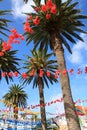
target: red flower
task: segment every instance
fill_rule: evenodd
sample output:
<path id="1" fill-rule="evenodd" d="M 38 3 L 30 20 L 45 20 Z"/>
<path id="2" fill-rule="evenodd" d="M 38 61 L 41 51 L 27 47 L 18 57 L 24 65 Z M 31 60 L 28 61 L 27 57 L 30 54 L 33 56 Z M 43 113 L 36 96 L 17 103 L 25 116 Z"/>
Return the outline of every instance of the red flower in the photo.
<path id="1" fill-rule="evenodd" d="M 9 38 L 11 41 L 14 40 L 15 36 L 14 38 L 14 35 L 10 35 Z"/>
<path id="2" fill-rule="evenodd" d="M 32 20 L 32 15 L 30 15 L 29 18 L 29 20 Z"/>
<path id="3" fill-rule="evenodd" d="M 24 26 L 24 31 L 27 32 L 29 31 L 29 27 L 28 26 Z"/>
<path id="4" fill-rule="evenodd" d="M 13 40 L 9 39 L 8 42 L 8 44 L 12 44 L 13 42 Z"/>
<path id="5" fill-rule="evenodd" d="M 47 5 L 42 5 L 42 11 L 45 12 L 48 10 Z"/>
<path id="6" fill-rule="evenodd" d="M 33 33 L 33 29 L 29 27 L 28 29 L 29 33 L 33 34 L 31 33 Z"/>
<path id="7" fill-rule="evenodd" d="M 51 15 L 50 14 L 46 14 L 46 19 L 50 19 Z"/>
<path id="8" fill-rule="evenodd" d="M 56 5 L 53 5 L 51 8 L 51 13 L 56 14 L 57 12 Z"/>
<path id="9" fill-rule="evenodd" d="M 19 34 L 19 38 L 22 40 L 24 40 L 25 39 L 23 35 L 21 34 Z"/>
<path id="10" fill-rule="evenodd" d="M 7 44 L 3 44 L 3 50 L 1 51 L 5 52 L 11 49 L 13 47 L 11 45 L 6 43 Z"/>
<path id="11" fill-rule="evenodd" d="M 33 33 L 33 29 L 31 27 L 30 29 L 30 25 L 27 20 L 24 26 L 24 31 L 26 32 L 30 32 L 32 34 Z"/>
<path id="12" fill-rule="evenodd" d="M 15 33 L 14 36 L 15 38 L 19 38 L 19 34 L 17 33 Z"/>
<path id="13" fill-rule="evenodd" d="M 26 26 L 30 26 L 29 22 L 26 20 L 25 25 Z"/>
<path id="14" fill-rule="evenodd" d="M 0 56 L 3 56 L 4 54 L 4 52 L 0 52 Z"/>
<path id="15" fill-rule="evenodd" d="M 7 43 L 6 42 L 2 42 L 2 45 L 3 47 L 7 45 Z"/>
<path id="16" fill-rule="evenodd" d="M 51 6 L 53 5 L 52 0 L 48 0 L 46 3 L 46 4 L 48 7 L 49 8 L 53 7 Z"/>
<path id="17" fill-rule="evenodd" d="M 6 50 L 7 44 L 8 43 L 4 42 L 2 44 L 3 49 L 2 50 L 4 53 Z"/>
<path id="18" fill-rule="evenodd" d="M 9 44 L 7 44 L 7 50 L 13 49 L 11 48 L 13 47 Z"/>
<path id="19" fill-rule="evenodd" d="M 37 15 L 36 17 L 33 21 L 34 24 L 37 25 L 41 22 L 40 21 Z"/>
<path id="20" fill-rule="evenodd" d="M 40 11 L 40 7 L 36 7 L 34 10 L 38 12 Z"/>
<path id="21" fill-rule="evenodd" d="M 16 29 L 15 28 L 10 31 L 14 34 L 17 33 Z"/>

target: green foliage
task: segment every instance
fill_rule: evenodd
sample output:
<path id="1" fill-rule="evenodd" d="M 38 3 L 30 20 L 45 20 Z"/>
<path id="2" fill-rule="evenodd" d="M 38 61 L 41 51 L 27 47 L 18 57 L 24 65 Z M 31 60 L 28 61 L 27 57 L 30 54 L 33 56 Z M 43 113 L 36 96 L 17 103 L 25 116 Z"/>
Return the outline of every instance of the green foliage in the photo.
<path id="1" fill-rule="evenodd" d="M 4 17 L 8 15 L 9 15 L 11 11 L 12 10 L 0 10 L 0 34 L 5 35 L 3 36 L 8 36 L 6 32 L 7 31 L 8 32 L 9 31 L 8 26 L 8 22 L 12 22 Z M 1 3 L 2 1 L 3 0 L 0 1 Z M 2 39 L 1 36 L 0 39 Z"/>

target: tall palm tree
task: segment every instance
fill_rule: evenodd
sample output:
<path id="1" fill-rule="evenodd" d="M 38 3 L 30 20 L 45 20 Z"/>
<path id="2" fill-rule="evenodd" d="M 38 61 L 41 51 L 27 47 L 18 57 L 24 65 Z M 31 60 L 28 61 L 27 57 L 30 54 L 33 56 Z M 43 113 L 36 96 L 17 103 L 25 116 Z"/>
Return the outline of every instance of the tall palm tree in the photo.
<path id="1" fill-rule="evenodd" d="M 26 79 L 22 78 L 24 84 L 30 84 L 32 80 L 33 82 L 33 88 L 38 86 L 39 93 L 40 99 L 40 108 L 41 116 L 42 128 L 43 130 L 47 130 L 46 119 L 45 105 L 44 92 L 44 88 L 45 84 L 49 89 L 49 83 L 54 84 L 52 83 L 57 82 L 57 80 L 54 76 L 54 74 L 57 68 L 56 61 L 57 60 L 49 60 L 49 58 L 51 58 L 52 53 L 48 54 L 47 55 L 47 51 L 43 49 L 41 52 L 40 50 L 36 51 L 37 50 L 32 51 L 32 57 L 28 56 L 27 55 L 27 59 L 24 64 L 25 64 L 24 67 L 26 70 L 27 77 Z"/>
<path id="2" fill-rule="evenodd" d="M 79 2 L 74 2 L 73 4 L 72 0 L 67 0 L 66 2 L 62 2 L 62 0 L 44 0 L 44 5 L 41 5 L 41 0 L 32 0 L 35 2 L 35 6 L 31 6 L 33 7 L 35 11 L 31 13 L 27 13 L 28 17 L 24 26 L 25 33 L 26 37 L 27 44 L 29 44 L 32 40 L 34 43 L 34 47 L 35 49 L 38 45 L 42 50 L 43 48 L 47 49 L 49 45 L 49 47 L 54 51 L 54 53 L 56 56 L 58 64 L 58 68 L 60 71 L 60 79 L 63 96 L 65 111 L 65 113 L 67 121 L 68 129 L 71 130 L 79 130 L 81 129 L 79 123 L 78 118 L 76 114 L 70 87 L 70 83 L 68 74 L 67 71 L 65 75 L 62 74 L 62 72 L 65 68 L 66 70 L 66 64 L 64 56 L 64 50 L 63 45 L 65 46 L 70 53 L 72 53 L 69 43 L 75 44 L 76 42 L 75 38 L 76 39 L 83 41 L 84 40 L 80 37 L 79 33 L 83 33 L 87 34 L 87 33 L 81 28 L 85 26 L 82 20 L 87 18 L 87 16 L 83 16 L 85 15 L 81 14 L 81 10 L 76 8 L 76 6 L 78 3 Z"/>
<path id="3" fill-rule="evenodd" d="M 10 88 L 9 86 L 9 90 L 3 97 L 4 102 L 5 106 L 12 107 L 13 107 L 14 114 L 14 118 L 17 119 L 18 117 L 18 107 L 22 107 L 22 108 L 26 107 L 27 103 L 27 99 L 28 97 L 27 93 L 23 90 L 23 86 L 22 86 L 18 84 L 19 85 L 13 84 Z"/>

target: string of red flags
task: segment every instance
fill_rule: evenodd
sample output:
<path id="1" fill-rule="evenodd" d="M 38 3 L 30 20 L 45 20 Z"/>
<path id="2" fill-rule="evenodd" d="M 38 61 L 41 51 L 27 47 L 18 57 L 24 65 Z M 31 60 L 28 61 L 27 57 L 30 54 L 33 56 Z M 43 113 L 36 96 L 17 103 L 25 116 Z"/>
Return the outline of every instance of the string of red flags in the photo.
<path id="1" fill-rule="evenodd" d="M 78 74 L 79 75 L 83 74 L 87 74 L 87 66 L 85 66 L 83 71 L 81 68 L 79 68 L 76 70 L 72 68 L 69 70 L 65 69 L 61 72 L 60 70 L 56 70 L 54 74 L 54 77 L 57 78 L 58 78 L 60 73 L 63 75 L 66 75 L 67 71 L 69 75 L 72 76 L 74 74 Z M 5 72 L 7 71 L 1 73 L 2 78 L 3 77 L 7 76 L 12 77 L 18 77 L 19 75 L 19 73 L 17 71 L 13 72 Z M 26 79 L 30 76 L 35 76 L 36 75 L 36 71 L 34 70 L 32 70 L 28 75 L 26 72 L 22 72 L 20 75 L 25 79 Z M 39 74 L 40 78 L 41 76 L 42 78 L 45 73 L 49 78 L 51 76 L 51 72 L 49 71 L 44 72 L 44 70 L 42 69 L 40 69 Z"/>
<path id="2" fill-rule="evenodd" d="M 49 102 L 45 102 L 44 104 L 40 104 L 30 105 L 24 108 L 16 108 L 17 110 L 24 111 L 25 109 L 29 109 L 28 110 L 37 108 L 41 106 L 48 106 L 52 105 L 56 103 L 63 103 L 63 98 L 62 97 L 59 99 L 52 100 Z M 87 103 L 87 99 L 85 100 L 78 99 L 78 101 L 77 99 L 74 103 L 76 107 L 77 106 L 80 104 L 81 105 L 83 103 Z M 0 99 L 0 103 L 1 101 L 3 104 L 4 101 Z M 7 109 L 6 112 L 10 111 L 10 109 Z M 5 112 L 4 111 L 4 109 L 0 110 L 1 111 Z M 13 107 L 14 107 L 14 105 L 10 105 Z"/>

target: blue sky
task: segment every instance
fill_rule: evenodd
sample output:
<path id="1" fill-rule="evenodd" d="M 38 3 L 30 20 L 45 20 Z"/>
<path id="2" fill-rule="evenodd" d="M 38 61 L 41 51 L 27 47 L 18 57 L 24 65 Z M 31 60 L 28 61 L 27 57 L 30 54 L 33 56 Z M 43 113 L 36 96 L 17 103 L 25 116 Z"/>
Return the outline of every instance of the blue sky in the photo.
<path id="1" fill-rule="evenodd" d="M 83 34 L 79 34 L 84 38 L 84 42 L 78 41 L 77 39 L 77 44 L 72 46 L 71 44 L 72 50 L 72 55 L 68 53 L 66 49 L 65 50 L 65 57 L 67 65 L 68 70 L 72 68 L 75 70 L 74 74 L 71 76 L 70 77 L 71 88 L 74 101 L 79 100 L 77 99 L 86 100 L 87 98 L 87 74 L 84 74 L 84 72 L 80 75 L 77 74 L 78 67 L 79 68 L 80 68 L 84 71 L 85 66 L 87 66 L 87 35 Z M 22 0 L 3 0 L 2 4 L 0 1 L 0 9 L 12 9 L 13 11 L 13 15 L 9 16 L 8 15 L 8 19 L 11 19 L 13 22 L 9 24 L 9 29 L 15 28 L 19 31 L 18 32 L 23 34 L 23 24 L 22 24 L 25 20 L 25 16 L 21 13 L 27 11 L 32 11 L 32 10 L 29 4 L 30 2 L 26 5 L 23 4 Z M 44 93 L 45 97 L 45 102 L 49 102 L 60 98 L 62 96 L 61 89 L 60 80 L 59 83 L 52 85 L 48 85 L 50 86 L 49 90 L 45 85 Z M 32 84 L 29 84 L 31 85 L 25 87 L 25 91 L 28 93 L 29 97 L 28 102 L 28 106 L 33 105 L 35 105 L 39 103 L 39 98 L 38 89 L 32 89 Z M 13 49 L 17 49 L 19 50 L 18 55 L 19 59 L 20 57 L 24 59 L 24 55 L 27 54 L 31 55 L 30 54 L 30 51 L 33 47 L 33 43 L 32 43 L 28 46 L 26 46 L 26 42 L 24 41 L 22 41 L 20 45 L 13 45 Z M 9 86 L 12 86 L 10 85 L 15 83 L 19 84 L 20 83 L 18 78 L 14 78 L 14 82 L 10 82 L 10 83 L 8 86 L 4 79 L 1 81 L 0 86 L 0 100 L 4 94 L 7 93 Z M 56 103 L 56 104 L 46 107 L 46 111 L 49 112 L 54 113 L 56 114 L 57 112 L 61 113 L 64 111 L 63 108 L 63 104 L 61 103 Z M 87 15 L 87 1 L 85 0 L 73 0 L 73 2 L 75 1 L 79 1 L 79 3 L 78 8 L 79 8 L 84 11 L 82 13 Z M 39 107 L 38 109 L 31 109 L 31 111 L 39 111 Z M 3 104 L 1 103 L 0 102 L 0 106 L 1 110 L 3 108 Z M 85 20 L 84 23 L 87 24 L 87 20 Z M 87 25 L 85 29 L 87 32 Z M 7 40 L 6 37 L 5 40 Z M 87 103 L 84 104 L 87 105 Z"/>

